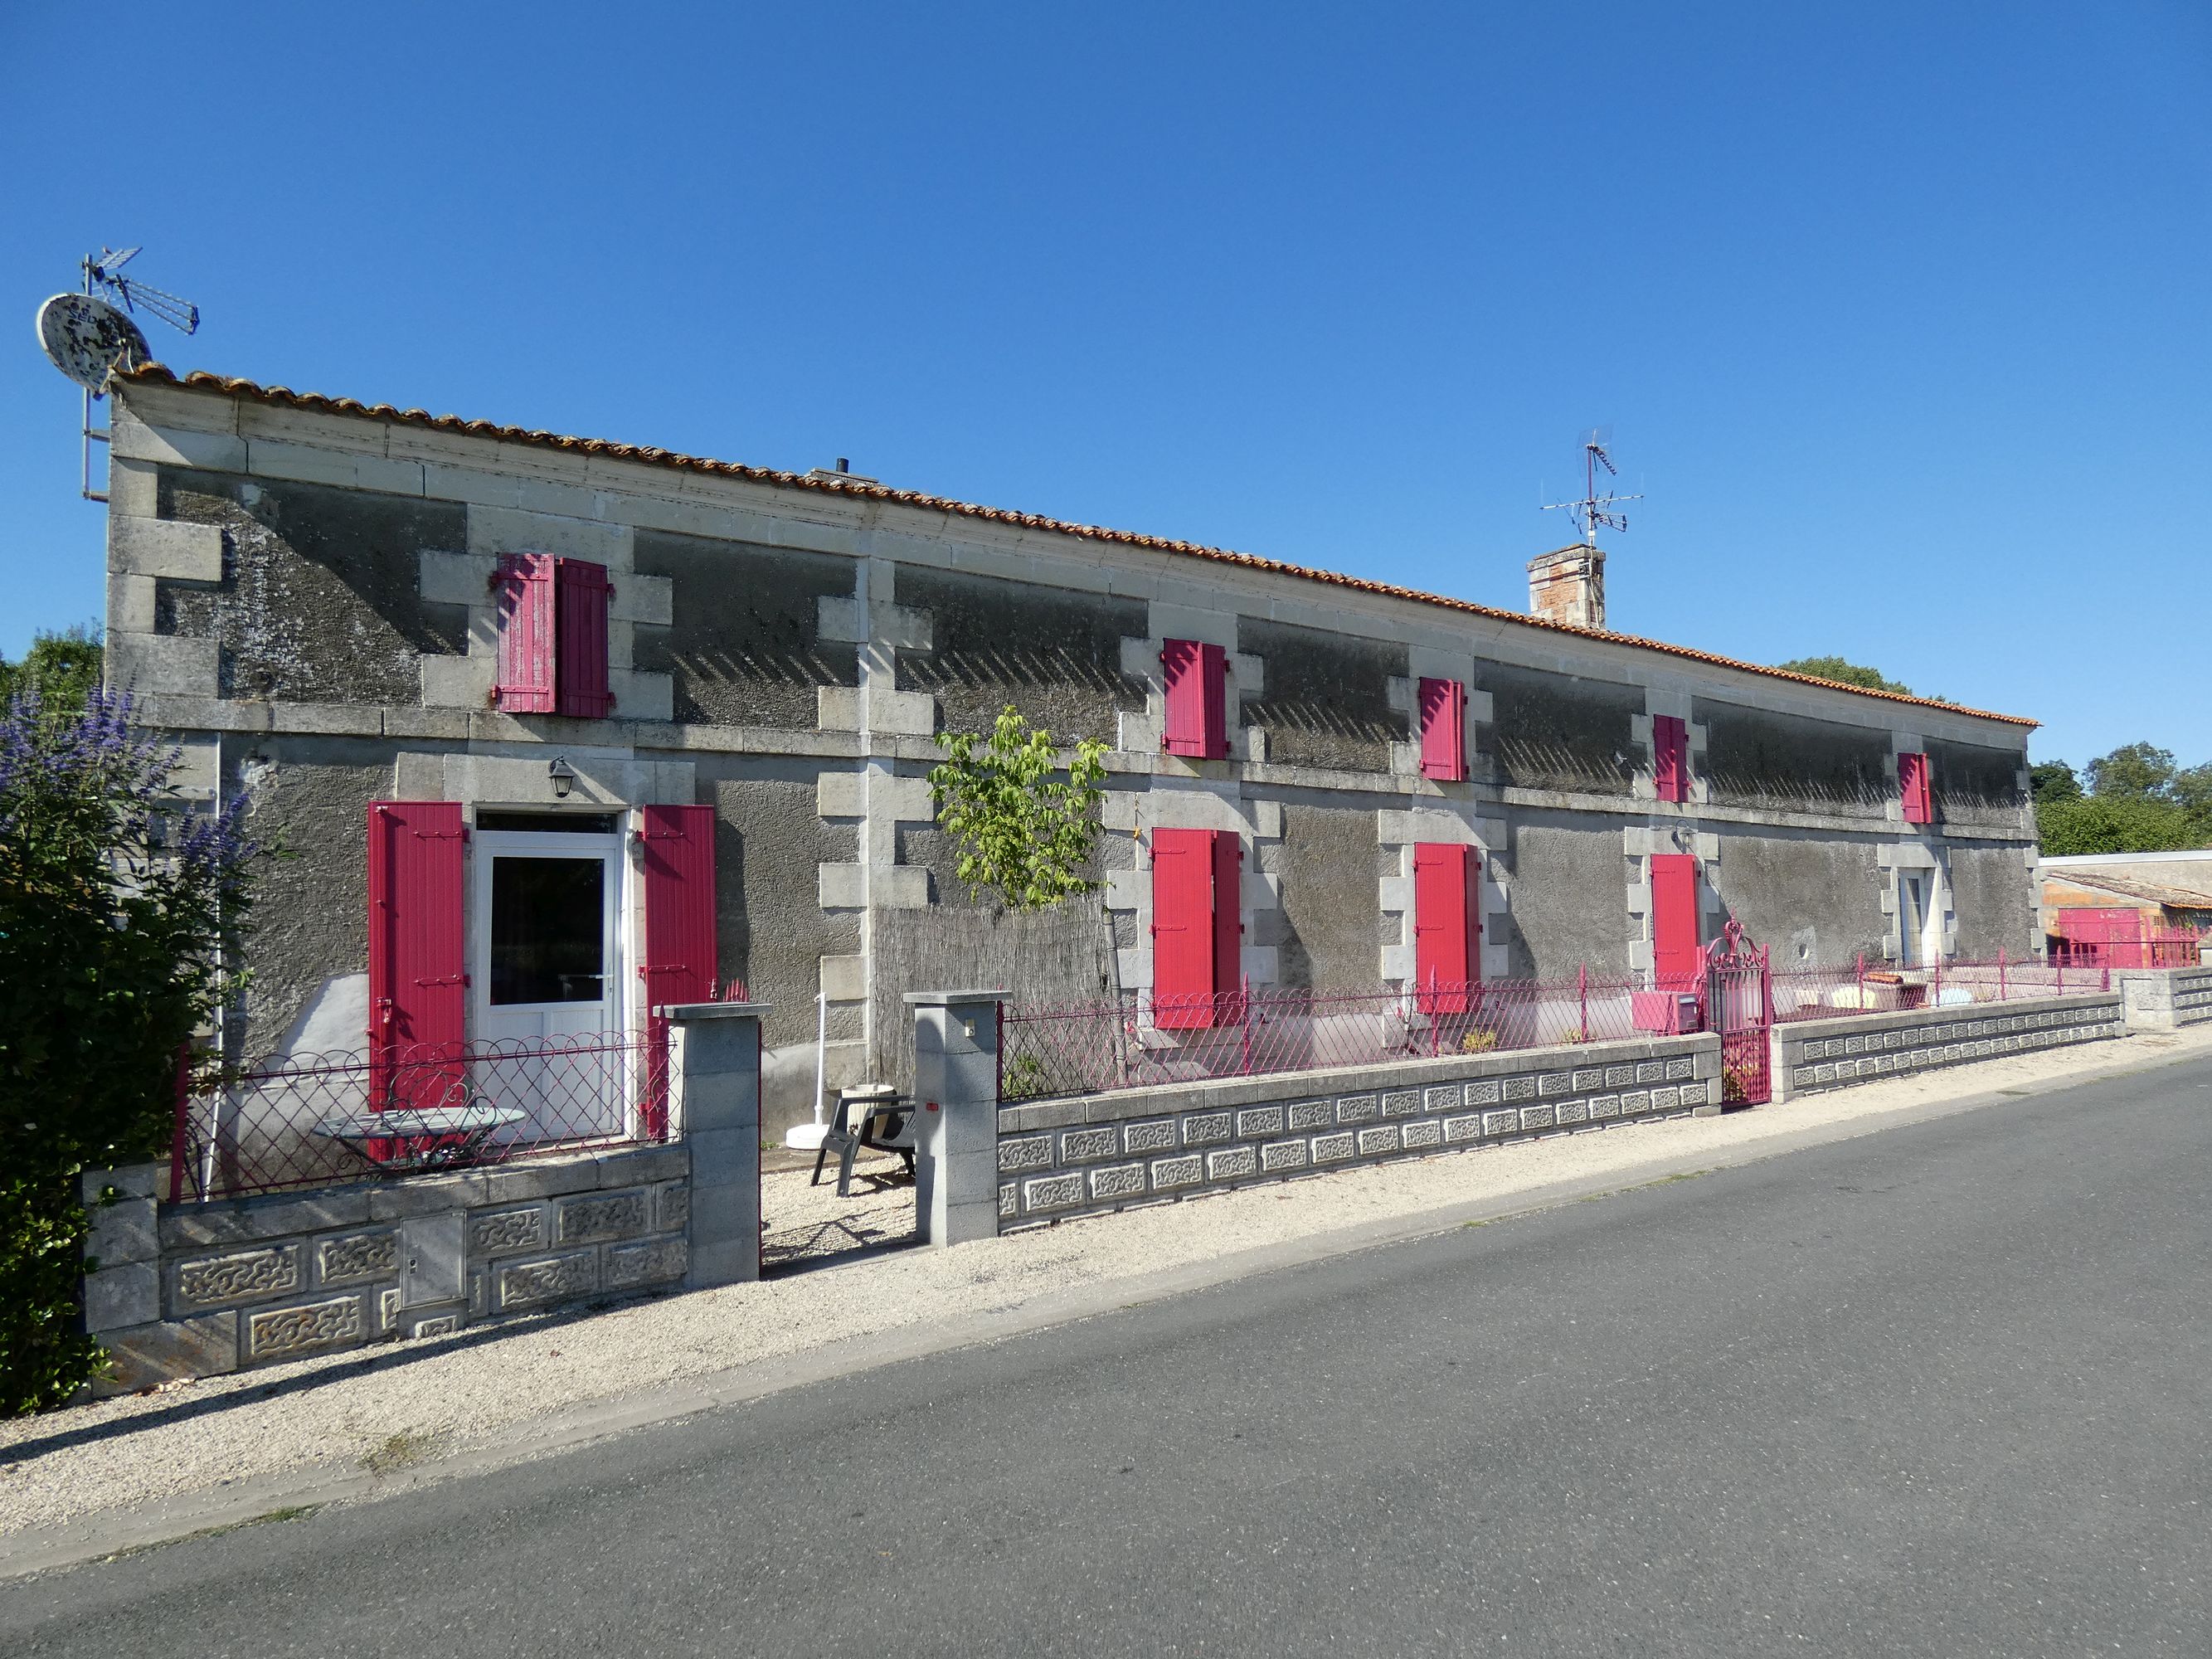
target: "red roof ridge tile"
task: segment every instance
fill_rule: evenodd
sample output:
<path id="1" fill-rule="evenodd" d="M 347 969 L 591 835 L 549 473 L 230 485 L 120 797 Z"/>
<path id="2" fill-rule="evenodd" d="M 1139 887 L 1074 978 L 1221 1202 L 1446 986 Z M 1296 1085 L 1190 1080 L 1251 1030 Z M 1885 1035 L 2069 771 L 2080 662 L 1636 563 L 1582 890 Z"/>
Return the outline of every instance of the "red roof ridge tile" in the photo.
<path id="1" fill-rule="evenodd" d="M 988 507 L 876 483 L 861 484 L 605 440 L 581 438 L 379 404 L 372 404 L 200 371 L 179 375 L 162 363 L 150 362 L 113 375 L 118 381 L 179 385 L 276 404 L 607 456 L 793 488 L 893 502 L 951 514 L 1183 555 L 1412 601 L 1532 628 L 1650 650 L 1705 664 L 1863 696 L 2033 728 L 2036 720 L 1828 680 L 1647 638 L 1556 622 L 1469 601 L 1212 546 Z"/>

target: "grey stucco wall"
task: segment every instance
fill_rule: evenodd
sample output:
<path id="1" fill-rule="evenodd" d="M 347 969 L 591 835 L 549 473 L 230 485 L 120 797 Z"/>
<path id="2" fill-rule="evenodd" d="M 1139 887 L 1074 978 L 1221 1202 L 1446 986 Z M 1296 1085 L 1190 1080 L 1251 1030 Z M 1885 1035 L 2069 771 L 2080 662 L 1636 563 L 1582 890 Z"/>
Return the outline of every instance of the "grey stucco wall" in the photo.
<path id="1" fill-rule="evenodd" d="M 1377 908 L 1377 883 L 1382 875 L 1397 873 L 1395 848 L 1387 860 L 1378 843 L 1374 809 L 1308 800 L 1284 803 L 1282 839 L 1260 844 L 1260 872 L 1279 877 L 1280 907 L 1255 913 L 1253 944 L 1277 946 L 1279 984 L 1301 988 L 1349 990 L 1372 988 L 1379 980 L 1379 948 L 1386 942 L 1396 943 L 1396 918 L 1389 918 L 1389 939 L 1383 938 L 1385 919 Z"/>
<path id="2" fill-rule="evenodd" d="M 817 724 L 817 688 L 857 684 L 858 647 L 820 639 L 818 600 L 851 596 L 856 585 L 854 561 L 835 556 L 640 529 L 635 536 L 634 568 L 641 574 L 672 579 L 671 625 L 637 628 L 634 657 L 638 670 L 672 675 L 674 719 L 685 721 L 735 725 L 812 727 Z"/>
<path id="3" fill-rule="evenodd" d="M 1260 658 L 1263 663 L 1264 695 L 1243 701 L 1243 720 L 1267 730 L 1267 757 L 1277 763 L 1358 771 L 1387 771 L 1391 743 L 1407 738 L 1407 718 L 1389 707 L 1388 681 L 1407 675 L 1407 651 L 1401 645 L 1248 617 L 1239 623 L 1239 649 Z"/>
<path id="4" fill-rule="evenodd" d="M 1896 791 L 1889 736 L 1878 731 L 1701 697 L 1693 700 L 1692 719 L 1707 730 L 1704 773 L 1712 804 L 1819 811 L 1879 820 Z M 1899 721 L 1910 719 L 1911 710 L 1900 708 Z"/>
<path id="5" fill-rule="evenodd" d="M 1932 791 L 1938 823 L 2033 830 L 2025 816 L 2027 800 L 2019 784 L 2019 773 L 2027 762 L 2023 751 L 1998 750 L 1932 739 L 1925 744 L 1932 775 Z"/>
<path id="6" fill-rule="evenodd" d="M 1847 962 L 1861 951 L 1880 961 L 1886 924 L 1881 905 L 1885 878 L 1877 861 L 1878 843 L 1872 840 L 1854 840 L 1815 833 L 1748 834 L 1732 830 L 1723 836 L 1715 886 L 1719 896 L 1754 940 L 1769 948 L 1774 967 Z"/>
<path id="7" fill-rule="evenodd" d="M 466 650 L 466 616 L 462 606 L 426 603 L 420 598 L 419 556 L 423 550 L 460 551 L 467 546 L 465 508 L 457 504 L 314 485 L 179 470 L 162 473 L 160 495 L 161 517 L 219 526 L 223 532 L 223 576 L 217 585 L 166 580 L 157 584 L 156 623 L 160 632 L 219 641 L 218 684 L 225 696 L 307 702 L 419 703 L 419 653 L 458 653 Z"/>
<path id="8" fill-rule="evenodd" d="M 1146 606 L 1130 599 L 963 574 L 902 566 L 896 579 L 898 605 L 931 617 L 931 650 L 900 650 L 896 667 L 901 687 L 936 693 L 944 730 L 988 732 L 1005 705 L 1015 705 L 1032 726 L 1046 728 L 1064 745 L 1085 736 L 1115 741 L 1117 711 L 1144 708 L 1144 687 L 1121 672 L 1121 641 L 1146 635 Z"/>
<path id="9" fill-rule="evenodd" d="M 1492 696 L 1492 721 L 1477 726 L 1473 748 L 1492 757 L 1497 781 L 1507 786 L 1622 796 L 1631 795 L 1637 768 L 1632 721 L 1645 709 L 1643 688 L 1479 659 L 1472 684 Z"/>
<path id="10" fill-rule="evenodd" d="M 1627 872 L 1621 821 L 1576 813 L 1522 811 L 1509 818 L 1510 914 L 1486 918 L 1492 942 L 1509 947 L 1508 976 L 1551 979 L 1573 974 L 1584 963 L 1594 972 L 1620 974 L 1628 968 Z"/>
<path id="11" fill-rule="evenodd" d="M 1975 960 L 1993 958 L 2001 947 L 2016 960 L 2033 953 L 2040 943 L 2037 886 L 2021 848 L 2014 847 L 1985 847 L 1952 843 L 1948 853 L 1956 926 L 1957 954 Z"/>

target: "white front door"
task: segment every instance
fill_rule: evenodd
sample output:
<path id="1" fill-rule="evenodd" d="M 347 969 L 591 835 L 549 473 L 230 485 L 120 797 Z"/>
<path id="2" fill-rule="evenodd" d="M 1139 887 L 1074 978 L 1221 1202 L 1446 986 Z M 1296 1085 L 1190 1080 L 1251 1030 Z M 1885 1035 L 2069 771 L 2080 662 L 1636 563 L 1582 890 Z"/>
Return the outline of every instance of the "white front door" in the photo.
<path id="1" fill-rule="evenodd" d="M 626 1127 L 627 1051 L 623 1046 L 622 890 L 625 864 L 617 835 L 480 830 L 475 840 L 473 922 L 476 1033 L 488 1057 L 478 1065 L 476 1087 L 498 1104 L 520 1108 L 527 1116 L 510 1138 L 527 1141 L 620 1135 Z"/>
<path id="2" fill-rule="evenodd" d="M 1910 966 L 1924 965 L 1929 959 L 1927 939 L 1929 908 L 1929 878 L 1924 872 L 1900 872 L 1899 878 L 1899 921 L 1902 965 Z"/>

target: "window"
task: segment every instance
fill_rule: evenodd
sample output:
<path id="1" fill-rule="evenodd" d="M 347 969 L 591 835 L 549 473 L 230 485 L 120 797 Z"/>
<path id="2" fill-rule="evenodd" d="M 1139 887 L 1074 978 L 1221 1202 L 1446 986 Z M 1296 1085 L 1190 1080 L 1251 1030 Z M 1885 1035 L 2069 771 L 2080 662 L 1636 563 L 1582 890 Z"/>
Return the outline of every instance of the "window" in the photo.
<path id="1" fill-rule="evenodd" d="M 1661 715 L 1652 717 L 1654 778 L 1656 794 L 1660 800 L 1680 803 L 1690 799 L 1690 773 L 1686 722 L 1677 717 Z"/>
<path id="2" fill-rule="evenodd" d="M 1164 747 L 1167 752 L 1198 758 L 1224 759 L 1228 754 L 1225 717 L 1226 654 L 1222 647 L 1182 640 L 1165 641 L 1161 654 L 1165 696 L 1165 726 Z"/>
<path id="3" fill-rule="evenodd" d="M 1908 823 L 1928 824 L 1933 823 L 1931 771 L 1925 752 L 1900 752 L 1897 758 L 1903 818 Z"/>
<path id="4" fill-rule="evenodd" d="M 1479 894 L 1480 855 L 1474 847 L 1445 843 L 1417 843 L 1414 848 L 1414 932 L 1417 1005 L 1425 1012 L 1465 1012 L 1474 1002 L 1469 988 L 1480 979 Z"/>
<path id="5" fill-rule="evenodd" d="M 1234 1024 L 1242 1017 L 1240 979 L 1242 932 L 1240 905 L 1242 841 L 1236 831 L 1162 829 L 1152 834 L 1154 1024 L 1164 1029 L 1205 1029 Z"/>
<path id="6" fill-rule="evenodd" d="M 502 712 L 556 714 L 579 718 L 605 718 L 615 702 L 609 689 L 607 625 L 613 591 L 603 565 L 582 560 L 526 552 L 502 556 L 493 580 L 500 641 L 495 703 Z"/>
<path id="7" fill-rule="evenodd" d="M 1465 730 L 1466 689 L 1459 681 L 1423 678 L 1418 683 L 1420 755 L 1419 769 L 1423 775 L 1438 781 L 1463 781 L 1467 776 Z"/>

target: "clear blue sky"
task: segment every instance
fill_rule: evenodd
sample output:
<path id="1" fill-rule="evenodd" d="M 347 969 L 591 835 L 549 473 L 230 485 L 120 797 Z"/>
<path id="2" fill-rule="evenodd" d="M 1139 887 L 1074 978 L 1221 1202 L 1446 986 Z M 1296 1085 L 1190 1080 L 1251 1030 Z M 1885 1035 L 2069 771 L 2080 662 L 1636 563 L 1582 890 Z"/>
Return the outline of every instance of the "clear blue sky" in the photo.
<path id="1" fill-rule="evenodd" d="M 74 393 L 33 349 L 32 312 L 101 242 L 146 244 L 138 270 L 204 307 L 197 338 L 149 331 L 164 361 L 327 392 L 800 469 L 840 456 L 895 484 L 1327 566 L 1520 609 L 1527 557 L 1569 538 L 1539 491 L 1565 492 L 1580 428 L 1608 422 L 1637 506 L 1610 562 L 1614 626 L 1762 661 L 1838 651 L 1932 693 L 2044 720 L 2035 753 L 2078 760 L 2137 738 L 2212 759 L 2205 683 L 2212 501 L 2212 11 L 2197 0 L 2052 3 L 1553 5 L 1422 7 L 1155 6 L 250 7 L 11 6 L 0 21 L 0 290 L 17 319 L 0 362 L 1 651 L 101 608 L 100 513 L 77 500 Z"/>

